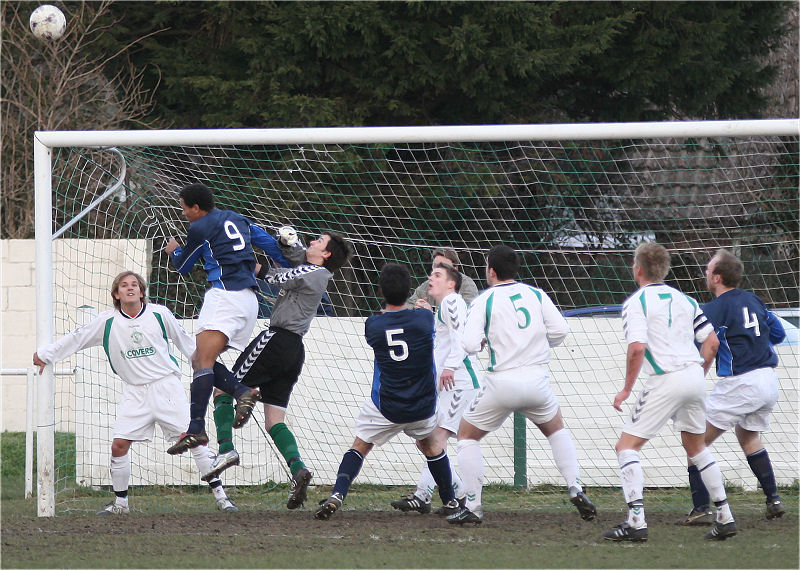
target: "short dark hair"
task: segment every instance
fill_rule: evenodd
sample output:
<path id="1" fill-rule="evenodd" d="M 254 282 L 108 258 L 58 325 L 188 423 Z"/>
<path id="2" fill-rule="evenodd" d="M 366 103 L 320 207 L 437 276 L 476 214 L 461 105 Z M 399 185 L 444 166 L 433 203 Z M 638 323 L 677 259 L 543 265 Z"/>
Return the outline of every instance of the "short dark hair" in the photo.
<path id="1" fill-rule="evenodd" d="M 192 207 L 196 205 L 202 210 L 206 212 L 213 210 L 215 206 L 213 192 L 208 187 L 201 183 L 193 183 L 182 188 L 179 193 L 179 196 L 187 206 Z"/>
<path id="2" fill-rule="evenodd" d="M 519 257 L 516 251 L 510 247 L 505 245 L 499 245 L 491 248 L 487 255 L 487 266 L 495 271 L 498 279 L 502 281 L 508 280 L 516 278 L 520 267 Z"/>
<path id="3" fill-rule="evenodd" d="M 744 269 L 743 264 L 738 257 L 728 250 L 722 249 L 717 251 L 712 259 L 716 259 L 716 263 L 712 272 L 714 274 L 720 275 L 723 285 L 727 287 L 736 288 L 742 283 Z"/>
<path id="4" fill-rule="evenodd" d="M 352 256 L 353 252 L 352 248 L 348 242 L 339 234 L 326 231 L 321 235 L 327 235 L 329 240 L 325 250 L 332 254 L 322 263 L 324 267 L 333 273 L 338 270 L 348 262 Z"/>
<path id="5" fill-rule="evenodd" d="M 403 265 L 392 263 L 387 263 L 382 268 L 379 279 L 379 286 L 386 303 L 392 305 L 399 306 L 405 304 L 409 296 L 411 287 L 411 278 L 409 270 Z"/>
<path id="6" fill-rule="evenodd" d="M 437 263 L 434 265 L 434 269 L 440 268 L 446 272 L 447 279 L 455 282 L 455 291 L 459 292 L 463 281 L 461 273 L 452 266 L 448 264 L 442 263 Z"/>

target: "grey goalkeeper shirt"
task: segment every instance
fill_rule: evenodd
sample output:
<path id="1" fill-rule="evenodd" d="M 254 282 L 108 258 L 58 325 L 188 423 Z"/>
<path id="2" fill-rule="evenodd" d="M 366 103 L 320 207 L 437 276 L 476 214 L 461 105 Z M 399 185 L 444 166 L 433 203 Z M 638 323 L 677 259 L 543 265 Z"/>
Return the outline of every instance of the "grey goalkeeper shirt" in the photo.
<path id="1" fill-rule="evenodd" d="M 311 264 L 304 264 L 290 269 L 278 268 L 271 268 L 264 278 L 266 282 L 277 285 L 281 288 L 273 308 L 269 326 L 282 328 L 302 336 L 309 330 L 311 321 L 315 316 L 323 294 L 333 274 L 325 267 Z"/>

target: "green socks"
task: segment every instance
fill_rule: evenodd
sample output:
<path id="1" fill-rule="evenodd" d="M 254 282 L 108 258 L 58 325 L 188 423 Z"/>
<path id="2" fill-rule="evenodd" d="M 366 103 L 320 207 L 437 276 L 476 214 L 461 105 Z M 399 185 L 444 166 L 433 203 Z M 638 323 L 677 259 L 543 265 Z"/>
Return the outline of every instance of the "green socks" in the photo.
<path id="1" fill-rule="evenodd" d="M 269 434 L 289 466 L 293 476 L 300 469 L 306 466 L 300 458 L 299 450 L 294 436 L 285 423 L 277 423 L 269 430 Z"/>
<path id="2" fill-rule="evenodd" d="M 214 418 L 220 454 L 233 450 L 234 446 L 232 442 L 233 428 L 233 424 L 235 413 L 232 396 L 223 393 L 214 398 Z"/>

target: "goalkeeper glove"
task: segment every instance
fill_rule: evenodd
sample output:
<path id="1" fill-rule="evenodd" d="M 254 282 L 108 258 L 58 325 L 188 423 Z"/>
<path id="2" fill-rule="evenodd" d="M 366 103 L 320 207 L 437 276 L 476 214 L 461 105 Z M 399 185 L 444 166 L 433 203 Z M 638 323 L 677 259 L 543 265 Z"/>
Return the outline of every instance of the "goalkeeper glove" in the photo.
<path id="1" fill-rule="evenodd" d="M 277 236 L 279 241 L 283 244 L 287 246 L 292 247 L 298 242 L 298 238 L 296 230 L 291 226 L 282 226 L 278 231 Z"/>

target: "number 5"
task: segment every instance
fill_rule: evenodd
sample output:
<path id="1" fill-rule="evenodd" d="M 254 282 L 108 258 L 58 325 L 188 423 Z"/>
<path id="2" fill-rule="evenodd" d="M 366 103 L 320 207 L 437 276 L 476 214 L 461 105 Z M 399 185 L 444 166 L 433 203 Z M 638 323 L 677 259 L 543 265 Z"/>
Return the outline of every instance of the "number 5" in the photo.
<path id="1" fill-rule="evenodd" d="M 409 353 L 407 344 L 404 340 L 392 338 L 394 335 L 403 334 L 404 330 L 402 328 L 398 329 L 390 329 L 386 330 L 386 338 L 388 346 L 390 347 L 389 354 L 392 359 L 396 361 L 403 361 L 408 357 Z M 392 349 L 395 347 L 399 347 L 399 353 Z"/>
<path id="2" fill-rule="evenodd" d="M 509 299 L 514 307 L 515 311 L 521 313 L 524 318 L 524 324 L 520 324 L 518 321 L 518 328 L 523 329 L 528 327 L 531 321 L 531 317 L 529 312 L 526 308 L 521 306 L 517 307 L 517 301 L 522 299 L 522 294 L 516 294 L 509 297 Z"/>

